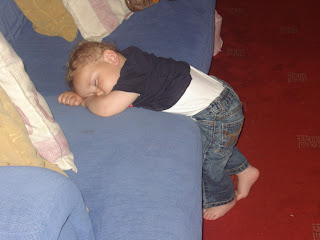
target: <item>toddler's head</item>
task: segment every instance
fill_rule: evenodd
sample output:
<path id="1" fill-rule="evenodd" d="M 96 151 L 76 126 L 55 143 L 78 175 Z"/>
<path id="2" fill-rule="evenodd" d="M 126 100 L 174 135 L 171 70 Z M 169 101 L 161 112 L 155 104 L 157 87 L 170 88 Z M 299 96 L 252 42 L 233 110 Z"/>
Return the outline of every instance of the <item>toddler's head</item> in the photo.
<path id="1" fill-rule="evenodd" d="M 80 41 L 70 53 L 67 65 L 66 66 L 66 80 L 70 89 L 74 89 L 73 83 L 74 77 L 76 72 L 83 68 L 85 65 L 98 61 L 102 56 L 104 51 L 107 50 L 111 50 L 118 53 L 119 52 L 114 44 L 102 42 L 84 41 Z"/>

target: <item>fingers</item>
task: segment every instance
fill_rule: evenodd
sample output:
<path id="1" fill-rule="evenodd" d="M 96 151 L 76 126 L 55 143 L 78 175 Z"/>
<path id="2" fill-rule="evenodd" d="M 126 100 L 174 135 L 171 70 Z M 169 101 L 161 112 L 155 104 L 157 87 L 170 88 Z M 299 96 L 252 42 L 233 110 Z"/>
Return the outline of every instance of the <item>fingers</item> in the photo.
<path id="1" fill-rule="evenodd" d="M 76 97 L 71 97 L 70 102 L 69 100 L 69 105 L 72 106 L 79 106 L 80 105 L 80 101 L 75 98 Z"/>
<path id="2" fill-rule="evenodd" d="M 73 92 L 64 92 L 58 96 L 58 102 L 64 104 L 64 105 L 73 106 L 80 106 L 82 102 L 82 98 L 75 93 Z"/>

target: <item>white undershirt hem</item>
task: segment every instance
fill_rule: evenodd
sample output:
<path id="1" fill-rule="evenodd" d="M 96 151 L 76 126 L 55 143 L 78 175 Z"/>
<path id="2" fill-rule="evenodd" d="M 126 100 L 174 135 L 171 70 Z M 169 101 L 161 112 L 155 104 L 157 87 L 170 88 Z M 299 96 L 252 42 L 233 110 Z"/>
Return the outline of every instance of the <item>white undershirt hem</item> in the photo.
<path id="1" fill-rule="evenodd" d="M 209 76 L 206 74 L 198 70 L 191 66 L 190 67 L 190 74 L 192 78 L 190 84 L 182 96 L 175 105 L 170 108 L 162 111 L 167 112 L 181 114 L 189 116 L 192 116 L 200 112 L 210 105 L 210 103 L 214 101 L 221 93 L 225 87 L 221 83 L 213 77 Z"/>

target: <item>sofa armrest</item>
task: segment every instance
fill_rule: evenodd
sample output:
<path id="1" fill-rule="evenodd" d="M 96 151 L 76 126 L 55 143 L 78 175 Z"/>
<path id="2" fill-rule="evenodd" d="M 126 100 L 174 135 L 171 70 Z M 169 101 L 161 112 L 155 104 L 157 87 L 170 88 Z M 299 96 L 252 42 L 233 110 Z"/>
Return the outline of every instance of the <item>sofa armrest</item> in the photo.
<path id="1" fill-rule="evenodd" d="M 82 198 L 80 191 L 70 179 L 56 172 L 47 169 L 36 167 L 26 167 L 6 166 L 0 168 L 0 201 L 1 205 L 0 216 L 0 239 L 4 239 L 8 240 L 15 239 L 27 240 L 36 239 L 44 239 L 48 240 L 53 239 L 94 239 L 94 235 L 91 221 Z"/>

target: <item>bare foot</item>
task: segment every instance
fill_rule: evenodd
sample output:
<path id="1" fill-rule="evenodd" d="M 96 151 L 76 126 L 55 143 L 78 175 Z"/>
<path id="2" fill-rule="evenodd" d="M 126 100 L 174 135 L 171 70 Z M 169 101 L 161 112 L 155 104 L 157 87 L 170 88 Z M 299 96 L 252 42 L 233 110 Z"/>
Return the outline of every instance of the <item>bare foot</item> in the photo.
<path id="1" fill-rule="evenodd" d="M 219 206 L 206 209 L 203 209 L 203 218 L 207 220 L 216 220 L 221 217 L 225 215 L 231 208 L 233 208 L 236 203 L 236 199 L 233 200 L 233 201 L 227 204 Z"/>
<path id="2" fill-rule="evenodd" d="M 259 177 L 259 173 L 260 174 L 258 169 L 253 167 L 254 166 L 249 165 L 249 167 L 242 172 L 238 174 L 237 175 L 238 178 L 237 193 L 236 197 L 237 201 L 239 200 L 247 197 L 249 193 L 251 188 L 255 182 L 256 182 Z"/>

